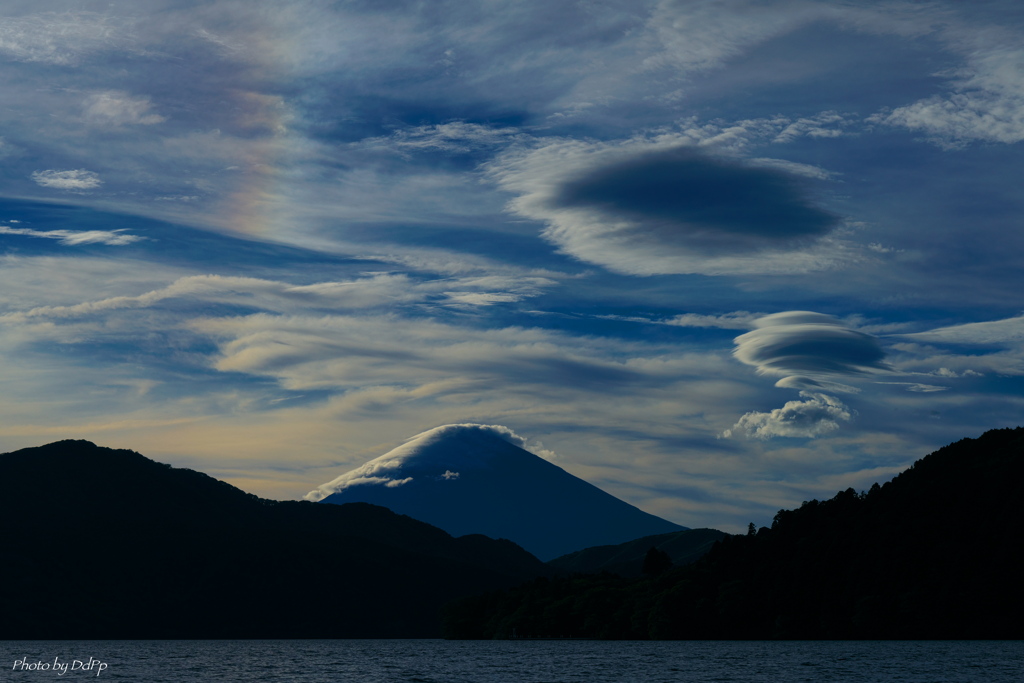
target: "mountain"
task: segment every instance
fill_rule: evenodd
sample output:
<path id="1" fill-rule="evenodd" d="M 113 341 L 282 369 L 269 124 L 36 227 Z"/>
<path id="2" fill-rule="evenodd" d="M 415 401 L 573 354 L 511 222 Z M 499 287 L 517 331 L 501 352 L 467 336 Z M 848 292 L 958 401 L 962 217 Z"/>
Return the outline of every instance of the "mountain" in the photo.
<path id="1" fill-rule="evenodd" d="M 65 441 L 0 455 L 0 538 L 0 584 L 5 592 L 0 618 L 0 639 L 22 639 L 435 637 L 440 633 L 439 607 L 455 597 L 520 582 L 550 571 L 538 560 L 509 541 L 497 541 L 480 536 L 453 537 L 439 529 L 370 504 L 334 506 L 295 501 L 281 502 L 261 499 L 201 473 L 154 462 L 133 451 L 104 449 L 86 441 Z"/>
<path id="2" fill-rule="evenodd" d="M 590 546 L 615 544 L 650 535 L 684 530 L 681 526 L 639 510 L 524 449 L 523 440 L 505 427 L 458 423 L 436 428 L 409 439 L 405 444 L 341 476 L 307 495 L 307 499 L 326 503 L 369 502 L 439 527 L 454 536 L 473 534 L 510 539 L 544 561 Z"/>
<path id="3" fill-rule="evenodd" d="M 548 566 L 566 573 L 589 573 L 608 572 L 627 577 L 641 577 L 646 555 L 651 548 L 664 552 L 676 567 L 692 563 L 707 553 L 715 543 L 729 534 L 713 529 L 689 529 L 682 531 L 644 537 L 617 545 L 591 547 L 556 558 L 547 562 Z"/>
<path id="4" fill-rule="evenodd" d="M 1019 487 L 1024 477 L 1024 428 L 989 431 L 977 439 L 964 439 L 928 455 L 889 482 L 859 493 L 850 488 L 825 501 L 806 501 L 799 509 L 779 511 L 770 528 L 723 539 L 696 563 L 646 579 L 627 579 L 609 574 L 538 579 L 514 589 L 460 600 L 447 608 L 446 635 L 455 638 L 502 638 L 514 632 L 526 636 L 571 635 L 596 638 L 765 639 L 1018 639 L 1024 638 L 1024 583 L 1020 578 L 1024 544 L 1024 514 Z"/>

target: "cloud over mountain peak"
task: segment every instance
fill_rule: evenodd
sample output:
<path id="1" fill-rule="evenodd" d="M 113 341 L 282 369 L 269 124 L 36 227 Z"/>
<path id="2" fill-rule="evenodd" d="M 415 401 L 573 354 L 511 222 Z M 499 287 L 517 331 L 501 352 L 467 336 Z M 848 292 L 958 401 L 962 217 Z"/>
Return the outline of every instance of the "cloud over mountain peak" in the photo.
<path id="1" fill-rule="evenodd" d="M 317 501 L 354 486 L 376 484 L 393 488 L 412 481 L 415 476 L 438 477 L 447 481 L 457 480 L 463 470 L 479 468 L 504 442 L 525 450 L 527 441 L 505 426 L 463 423 L 439 426 L 407 439 L 402 445 L 319 487 L 305 496 L 306 500 Z"/>

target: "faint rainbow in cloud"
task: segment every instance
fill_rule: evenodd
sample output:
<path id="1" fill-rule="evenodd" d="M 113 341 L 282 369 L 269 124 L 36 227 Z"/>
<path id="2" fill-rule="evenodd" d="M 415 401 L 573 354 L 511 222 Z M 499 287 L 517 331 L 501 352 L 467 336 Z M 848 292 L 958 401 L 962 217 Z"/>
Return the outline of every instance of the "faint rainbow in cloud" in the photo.
<path id="1" fill-rule="evenodd" d="M 286 167 L 289 161 L 292 139 L 289 124 L 293 117 L 283 97 L 249 90 L 234 90 L 228 94 L 234 106 L 235 116 L 231 124 L 236 135 L 246 141 L 242 164 L 237 170 L 238 176 L 233 189 L 226 193 L 217 210 L 219 222 L 231 231 L 254 237 L 272 238 L 281 226 L 286 192 L 283 186 Z"/>

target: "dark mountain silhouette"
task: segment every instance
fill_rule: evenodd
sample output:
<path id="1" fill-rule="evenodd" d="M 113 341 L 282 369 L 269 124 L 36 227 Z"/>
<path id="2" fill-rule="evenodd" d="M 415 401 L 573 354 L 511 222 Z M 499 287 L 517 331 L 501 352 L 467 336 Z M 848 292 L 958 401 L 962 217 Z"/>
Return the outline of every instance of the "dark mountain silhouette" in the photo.
<path id="1" fill-rule="evenodd" d="M 1024 508 L 1020 491 L 1024 473 L 1024 428 L 991 431 L 976 439 L 965 439 L 932 453 L 889 482 L 861 494 L 849 488 L 828 501 L 807 501 L 799 509 L 778 512 L 771 527 L 723 539 L 696 563 L 645 579 L 626 579 L 609 574 L 538 579 L 512 590 L 464 599 L 448 607 L 446 636 L 458 638 L 525 636 L 569 635 L 603 638 L 760 639 L 1017 639 L 1024 637 L 1024 583 L 1021 579 L 1021 559 L 1024 555 Z"/>
<path id="2" fill-rule="evenodd" d="M 627 577 L 638 577 L 642 575 L 645 558 L 651 547 L 664 552 L 673 565 L 677 567 L 692 563 L 707 553 L 716 542 L 727 536 L 724 532 L 712 529 L 691 529 L 682 531 L 645 537 L 617 545 L 599 546 L 585 549 L 547 561 L 547 565 L 564 573 L 593 573 L 608 572 Z"/>
<path id="3" fill-rule="evenodd" d="M 131 451 L 104 449 L 86 441 L 64 441 L 0 455 L 0 481 L 5 482 L 0 504 L 0 582 L 4 596 L 0 620 L 0 639 L 367 637 L 438 636 L 440 605 L 461 595 L 514 584 L 550 570 L 514 543 L 475 536 L 453 538 L 440 529 L 368 504 L 333 506 L 264 500 L 201 473 L 157 463 Z"/>
<path id="4" fill-rule="evenodd" d="M 620 543 L 640 537 L 686 529 L 676 524 L 639 510 L 522 448 L 522 441 L 505 427 L 478 425 L 447 425 L 416 436 L 402 446 L 351 471 L 307 496 L 325 503 L 370 502 L 426 522 L 457 536 L 472 533 L 511 540 L 545 561 L 587 547 Z"/>

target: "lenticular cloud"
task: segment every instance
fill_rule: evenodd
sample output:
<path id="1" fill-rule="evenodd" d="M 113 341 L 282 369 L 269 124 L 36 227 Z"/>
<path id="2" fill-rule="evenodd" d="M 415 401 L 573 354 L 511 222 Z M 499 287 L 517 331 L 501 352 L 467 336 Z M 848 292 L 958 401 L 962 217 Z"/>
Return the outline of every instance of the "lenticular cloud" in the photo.
<path id="1" fill-rule="evenodd" d="M 791 311 L 767 316 L 754 321 L 756 329 L 736 338 L 734 356 L 743 363 L 756 367 L 759 374 L 779 376 L 811 376 L 860 375 L 875 370 L 884 370 L 889 367 L 883 362 L 885 354 L 875 337 L 850 328 L 832 316 L 806 311 Z"/>
<path id="2" fill-rule="evenodd" d="M 855 413 L 838 399 L 822 391 L 856 392 L 854 388 L 835 381 L 835 377 L 851 377 L 889 369 L 884 360 L 885 354 L 876 338 L 847 326 L 832 316 L 808 311 L 790 311 L 762 317 L 754 321 L 755 329 L 736 338 L 734 356 L 743 363 L 755 367 L 760 374 L 780 377 L 775 386 L 782 388 L 798 389 L 802 400 L 787 402 L 783 407 L 767 412 L 748 412 L 733 427 L 722 434 L 725 438 L 741 436 L 763 439 L 779 436 L 811 438 L 836 430 L 842 422 L 850 421 Z"/>
<path id="3" fill-rule="evenodd" d="M 630 275 L 700 273 L 708 275 L 805 272 L 835 267 L 847 259 L 846 246 L 834 234 L 842 219 L 818 206 L 811 196 L 808 177 L 787 167 L 753 163 L 709 151 L 681 135 L 653 139 L 637 138 L 605 144 L 558 140 L 527 150 L 516 148 L 488 166 L 492 177 L 505 189 L 519 195 L 508 206 L 514 213 L 548 224 L 542 235 L 572 257 Z"/>
<path id="4" fill-rule="evenodd" d="M 450 445 L 447 454 L 449 463 L 457 463 L 460 470 L 474 467 L 481 451 L 471 447 L 476 441 L 496 438 L 506 441 L 517 447 L 525 448 L 525 440 L 510 429 L 500 425 L 447 424 L 409 438 L 405 443 L 389 452 L 364 464 L 319 487 L 305 496 L 307 500 L 318 501 L 332 494 L 350 487 L 368 484 L 375 484 L 393 488 L 407 484 L 422 473 L 412 466 L 417 459 L 422 459 L 431 452 L 431 446 L 443 441 Z M 447 469 L 436 476 L 451 481 L 459 478 L 461 473 Z M 452 444 L 466 446 L 458 449 Z M 413 472 L 413 476 L 403 476 L 409 472 Z"/>

